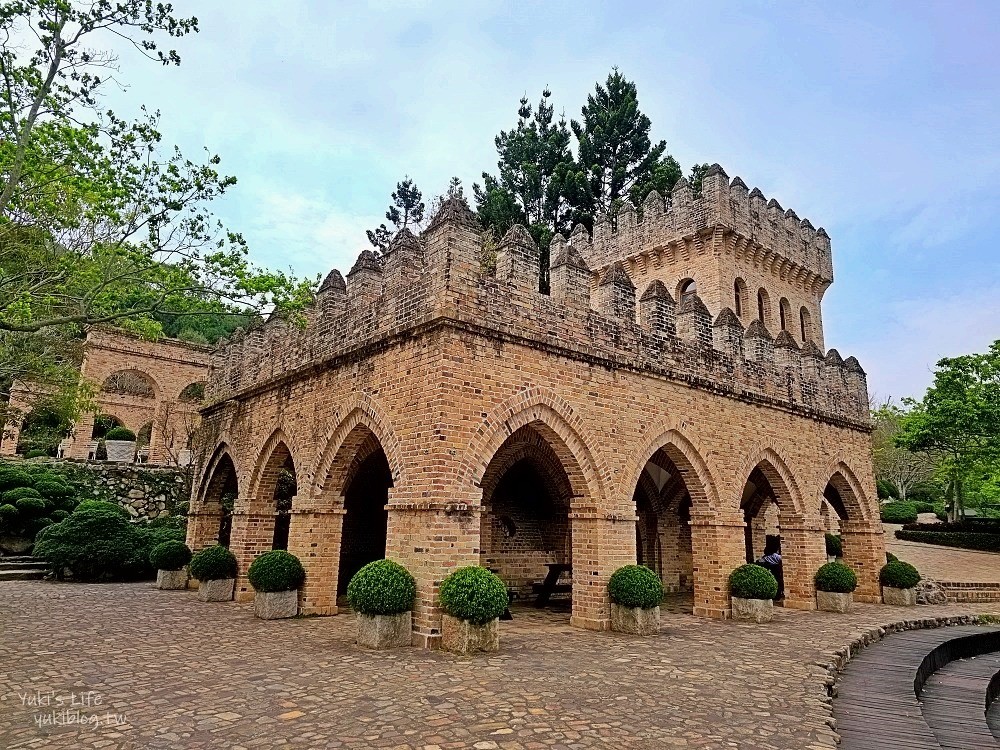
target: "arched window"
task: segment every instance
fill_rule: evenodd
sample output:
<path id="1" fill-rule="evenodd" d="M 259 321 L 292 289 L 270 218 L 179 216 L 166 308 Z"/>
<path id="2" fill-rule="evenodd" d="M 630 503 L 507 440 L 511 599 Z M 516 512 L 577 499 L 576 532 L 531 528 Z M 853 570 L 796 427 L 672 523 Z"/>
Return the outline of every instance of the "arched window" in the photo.
<path id="1" fill-rule="evenodd" d="M 770 308 L 769 297 L 765 289 L 760 288 L 757 294 L 758 318 L 766 327 L 769 327 L 770 321 Z"/>
<path id="2" fill-rule="evenodd" d="M 679 286 L 679 301 L 684 299 L 684 298 L 693 296 L 697 294 L 697 283 L 692 279 L 684 279 Z"/>
<path id="3" fill-rule="evenodd" d="M 102 392 L 144 398 L 154 398 L 155 390 L 152 379 L 146 374 L 136 370 L 123 370 L 114 373 L 107 378 L 102 385 Z"/>
<path id="4" fill-rule="evenodd" d="M 807 308 L 803 306 L 800 310 L 800 318 L 801 338 L 804 343 L 808 341 L 812 336 L 812 329 L 811 316 Z"/>
<path id="5" fill-rule="evenodd" d="M 199 403 L 204 400 L 205 386 L 205 382 L 195 382 L 186 386 L 179 395 L 177 400 L 188 403 Z"/>
<path id="6" fill-rule="evenodd" d="M 780 329 L 783 331 L 787 330 L 790 323 L 791 315 L 791 307 L 787 298 L 781 298 L 779 303 Z"/>
<path id="7" fill-rule="evenodd" d="M 741 278 L 737 278 L 734 283 L 734 309 L 737 316 L 741 318 L 747 313 L 745 309 L 747 302 L 747 290 L 745 282 Z"/>

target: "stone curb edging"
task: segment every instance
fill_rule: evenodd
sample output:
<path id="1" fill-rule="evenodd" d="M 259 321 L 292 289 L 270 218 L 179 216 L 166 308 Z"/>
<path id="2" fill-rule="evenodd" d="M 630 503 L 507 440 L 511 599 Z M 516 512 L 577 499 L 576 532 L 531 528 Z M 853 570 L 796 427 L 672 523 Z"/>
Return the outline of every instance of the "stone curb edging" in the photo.
<path id="1" fill-rule="evenodd" d="M 838 745 L 841 739 L 833 713 L 833 701 L 838 695 L 839 678 L 855 655 L 867 646 L 877 643 L 889 635 L 910 630 L 931 629 L 954 626 L 988 624 L 995 615 L 960 615 L 903 620 L 868 629 L 864 631 L 847 645 L 835 651 L 830 662 L 816 664 L 824 669 L 826 674 L 823 680 L 825 694 L 823 700 L 828 713 L 826 723 L 832 731 Z"/>

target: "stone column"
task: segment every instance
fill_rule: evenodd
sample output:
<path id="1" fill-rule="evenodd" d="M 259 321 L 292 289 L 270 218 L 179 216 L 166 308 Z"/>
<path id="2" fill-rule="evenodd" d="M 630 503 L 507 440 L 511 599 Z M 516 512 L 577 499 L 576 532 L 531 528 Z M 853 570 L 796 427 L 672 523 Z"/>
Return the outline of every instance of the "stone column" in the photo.
<path id="1" fill-rule="evenodd" d="M 186 543 L 191 550 L 196 552 L 206 547 L 216 544 L 218 540 L 222 514 L 221 508 L 214 510 L 207 508 L 197 511 L 188 512 L 187 537 Z"/>
<path id="2" fill-rule="evenodd" d="M 148 447 L 148 462 L 154 464 L 165 464 L 171 462 L 168 447 L 169 436 L 168 434 L 170 427 L 167 423 L 167 403 L 162 401 L 156 404 L 151 422 L 150 441 Z"/>
<path id="3" fill-rule="evenodd" d="M 81 415 L 79 422 L 75 423 L 70 437 L 70 441 L 64 453 L 64 458 L 85 459 L 88 457 L 88 445 L 91 440 L 91 436 L 93 432 L 95 415 L 92 412 Z"/>
<path id="4" fill-rule="evenodd" d="M 634 511 L 626 513 L 609 513 L 590 508 L 571 507 L 570 517 L 572 544 L 572 608 L 571 625 L 592 630 L 608 630 L 610 626 L 610 602 L 607 587 L 611 575 L 622 565 L 636 564 L 636 515 Z"/>
<path id="5" fill-rule="evenodd" d="M 745 563 L 745 525 L 741 511 L 714 512 L 692 510 L 690 522 L 693 556 L 694 600 L 694 615 L 723 619 L 731 616 L 731 606 L 727 579 L 734 569 Z"/>
<path id="6" fill-rule="evenodd" d="M 886 562 L 883 530 L 879 522 L 841 520 L 840 524 L 844 563 L 853 569 L 857 576 L 858 584 L 854 597 L 858 602 L 881 603 L 881 592 L 878 578 L 880 569 Z"/>
<path id="7" fill-rule="evenodd" d="M 343 495 L 334 499 L 297 496 L 292 501 L 288 551 L 298 557 L 306 571 L 306 578 L 299 592 L 299 610 L 301 614 L 314 615 L 337 615 L 337 593 L 342 531 L 345 512 Z"/>
<path id="8" fill-rule="evenodd" d="M 266 512 L 255 512 L 239 509 L 232 513 L 232 530 L 230 548 L 237 560 L 238 568 L 235 597 L 236 601 L 248 601 L 253 599 L 254 592 L 247 578 L 247 570 L 256 557 L 272 548 L 275 518 L 275 512 L 270 510 Z"/>
<path id="9" fill-rule="evenodd" d="M 818 519 L 793 518 L 786 522 L 782 521 L 780 526 L 781 536 L 782 561 L 785 595 L 784 607 L 794 609 L 811 610 L 816 608 L 814 579 L 817 571 L 826 562 L 825 543 L 825 530 Z"/>

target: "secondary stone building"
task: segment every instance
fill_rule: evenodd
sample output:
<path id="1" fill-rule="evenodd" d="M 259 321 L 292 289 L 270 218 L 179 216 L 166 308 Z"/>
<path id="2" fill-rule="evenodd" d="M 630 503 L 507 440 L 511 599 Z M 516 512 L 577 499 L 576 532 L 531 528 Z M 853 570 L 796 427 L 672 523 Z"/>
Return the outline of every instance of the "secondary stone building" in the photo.
<path id="1" fill-rule="evenodd" d="M 485 564 L 525 597 L 554 563 L 570 568 L 573 625 L 601 630 L 609 625 L 608 577 L 619 566 L 639 560 L 657 570 L 670 589 L 694 591 L 694 613 L 718 618 L 728 615 L 727 574 L 761 552 L 768 529 L 780 533 L 785 563 L 785 607 L 814 608 L 813 575 L 825 560 L 824 533 L 835 515 L 847 562 L 859 573 L 858 599 L 875 602 L 884 552 L 871 463 L 866 379 L 858 362 L 824 350 L 821 300 L 833 277 L 829 236 L 714 166 L 697 197 L 682 179 L 670 196 L 650 195 L 639 211 L 627 206 L 612 224 L 599 220 L 592 236 L 581 226 L 551 242 L 550 293 L 539 292 L 539 251 L 524 228 L 515 227 L 502 239 L 493 264 L 474 215 L 462 200 L 448 200 L 420 237 L 401 231 L 382 260 L 365 250 L 345 279 L 335 270 L 325 279 L 303 325 L 274 320 L 223 345 L 213 356 L 197 459 L 188 542 L 197 549 L 214 542 L 226 522 L 223 495 L 236 496 L 231 542 L 240 564 L 237 598 L 253 595 L 244 574 L 255 555 L 286 545 L 308 570 L 300 601 L 305 613 L 333 614 L 351 575 L 368 560 L 387 556 L 406 564 L 418 581 L 414 642 L 432 646 L 439 634 L 438 582 L 458 565 Z"/>

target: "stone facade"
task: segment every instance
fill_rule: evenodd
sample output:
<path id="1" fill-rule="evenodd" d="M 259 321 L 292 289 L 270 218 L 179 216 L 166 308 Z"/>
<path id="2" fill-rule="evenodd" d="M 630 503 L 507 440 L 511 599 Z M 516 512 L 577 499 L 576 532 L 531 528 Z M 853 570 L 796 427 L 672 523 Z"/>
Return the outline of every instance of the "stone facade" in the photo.
<path id="1" fill-rule="evenodd" d="M 285 543 L 307 568 L 299 609 L 306 614 L 334 614 L 349 576 L 367 560 L 388 556 L 407 566 L 419 584 L 413 618 L 415 642 L 434 646 L 441 636 L 438 583 L 457 566 L 484 563 L 526 596 L 553 565 L 570 567 L 573 625 L 599 630 L 611 626 L 607 581 L 616 568 L 639 560 L 657 570 L 669 588 L 693 590 L 696 615 L 729 617 L 728 574 L 761 551 L 769 528 L 781 535 L 786 607 L 815 608 L 814 572 L 826 561 L 824 504 L 837 514 L 847 563 L 859 573 L 858 600 L 877 601 L 884 550 L 871 462 L 866 379 L 857 360 L 822 351 L 821 299 L 833 276 L 828 236 L 714 167 L 696 199 L 682 183 L 667 200 L 654 194 L 644 204 L 641 220 L 627 208 L 612 227 L 599 221 L 592 236 L 581 226 L 551 241 L 550 295 L 538 292 L 538 250 L 525 230 L 516 226 L 500 242 L 495 273 L 483 269 L 481 232 L 467 204 L 449 199 L 420 237 L 401 231 L 381 261 L 365 250 L 346 279 L 332 270 L 301 326 L 276 319 L 225 342 L 213 356 L 199 440 L 188 542 L 195 550 L 216 541 L 225 511 L 221 496 L 236 494 L 230 544 L 240 563 L 237 599 L 253 596 L 244 574 L 255 555 Z M 286 532 L 274 499 L 282 470 L 294 474 L 296 490 Z M 784 330 L 771 332 L 781 303 L 786 309 Z M 808 328 L 788 310 L 806 308 Z M 762 310 L 753 297 L 759 289 L 771 304 Z"/>
<path id="2" fill-rule="evenodd" d="M 95 416 L 105 415 L 137 434 L 149 433 L 144 460 L 154 464 L 186 464 L 190 462 L 191 441 L 199 423 L 198 409 L 201 405 L 210 359 L 210 348 L 173 339 L 144 340 L 118 330 L 96 328 L 87 333 L 80 374 L 98 390 L 93 400 L 97 411 L 83 416 L 60 447 L 63 457 L 77 459 L 93 458 L 95 443 L 93 436 Z M 10 405 L 12 411 L 28 413 L 34 400 L 31 385 L 16 383 L 12 389 Z M 18 444 L 19 427 L 8 425 L 0 443 L 0 455 L 15 455 Z"/>

